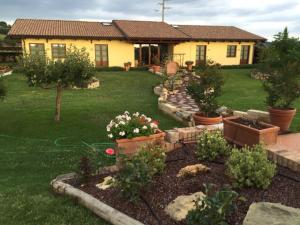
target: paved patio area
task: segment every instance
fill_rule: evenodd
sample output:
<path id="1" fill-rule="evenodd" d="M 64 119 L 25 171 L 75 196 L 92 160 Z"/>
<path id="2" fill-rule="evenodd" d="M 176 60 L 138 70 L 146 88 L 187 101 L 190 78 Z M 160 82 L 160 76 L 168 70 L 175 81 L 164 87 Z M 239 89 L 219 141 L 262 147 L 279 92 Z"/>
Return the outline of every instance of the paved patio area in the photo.
<path id="1" fill-rule="evenodd" d="M 300 172 L 300 133 L 295 133 L 293 134 L 279 135 L 278 138 L 277 144 L 267 146 L 267 148 L 269 152 L 269 157 L 275 162 L 283 166 L 290 168 L 290 169 L 295 171 Z"/>

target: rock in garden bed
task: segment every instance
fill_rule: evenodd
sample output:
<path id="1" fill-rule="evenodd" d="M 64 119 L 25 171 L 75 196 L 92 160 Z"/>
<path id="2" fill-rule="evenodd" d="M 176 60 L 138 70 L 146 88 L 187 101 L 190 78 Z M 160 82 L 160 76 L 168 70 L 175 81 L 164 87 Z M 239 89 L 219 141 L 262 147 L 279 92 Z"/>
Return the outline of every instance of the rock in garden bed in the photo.
<path id="1" fill-rule="evenodd" d="M 162 175 L 156 176 L 153 183 L 148 189 L 143 191 L 142 196 L 148 203 L 160 221 L 162 225 L 186 225 L 185 219 L 179 222 L 172 219 L 165 211 L 166 207 L 179 196 L 184 195 L 188 195 L 199 192 L 205 192 L 203 184 L 214 183 L 217 189 L 221 189 L 225 185 L 229 185 L 232 183 L 225 174 L 225 165 L 219 162 L 209 162 L 205 161 L 199 162 L 211 169 L 208 172 L 195 174 L 194 176 L 181 177 L 177 177 L 178 172 L 183 168 L 189 165 L 199 164 L 194 152 L 191 148 L 188 154 L 181 149 L 171 152 L 167 153 L 167 163 L 166 168 Z M 300 174 L 294 173 L 287 169 L 278 167 L 278 171 L 285 176 L 278 174 L 274 177 L 270 186 L 266 190 L 254 188 L 235 189 L 246 201 L 237 201 L 237 208 L 228 220 L 231 225 L 241 225 L 246 215 L 250 205 L 255 202 L 267 202 L 280 203 L 289 207 L 300 208 L 300 190 L 299 186 Z M 157 221 L 143 200 L 135 204 L 130 202 L 122 197 L 119 189 L 115 187 L 111 187 L 105 190 L 101 190 L 95 186 L 103 181 L 103 179 L 109 175 L 114 176 L 117 172 L 93 177 L 87 185 L 82 186 L 78 183 L 73 186 L 87 193 L 123 213 L 147 225 L 158 225 Z M 75 182 L 70 182 L 70 184 L 75 184 Z M 286 178 L 291 176 L 292 179 Z"/>

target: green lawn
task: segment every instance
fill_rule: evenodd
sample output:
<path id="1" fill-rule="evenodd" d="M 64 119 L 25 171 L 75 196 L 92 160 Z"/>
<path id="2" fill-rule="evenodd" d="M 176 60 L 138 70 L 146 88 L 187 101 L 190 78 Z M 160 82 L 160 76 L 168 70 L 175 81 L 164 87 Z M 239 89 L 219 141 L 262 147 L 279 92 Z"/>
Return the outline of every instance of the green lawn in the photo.
<path id="1" fill-rule="evenodd" d="M 139 111 L 159 120 L 161 128 L 165 129 L 181 125 L 157 110 L 157 98 L 152 91 L 152 87 L 159 82 L 159 78 L 147 72 L 103 72 L 96 74 L 102 83 L 101 88 L 94 90 L 67 90 L 63 92 L 62 113 L 62 122 L 57 124 L 53 121 L 54 113 L 55 91 L 28 87 L 25 78 L 19 74 L 5 77 L 5 83 L 8 89 L 8 96 L 4 103 L 0 102 L 0 151 L 1 155 L 0 164 L 0 225 L 37 224 L 61 225 L 72 224 L 102 224 L 107 224 L 82 207 L 76 204 L 68 198 L 55 196 L 50 190 L 49 183 L 56 175 L 72 171 L 76 168 L 78 160 L 89 148 L 85 143 L 90 144 L 107 142 L 105 127 L 112 117 L 126 110 L 131 111 Z M 264 94 L 260 82 L 250 79 L 248 75 L 249 70 L 225 70 L 226 82 L 223 95 L 220 99 L 221 103 L 232 108 L 244 110 L 249 108 L 264 109 Z M 293 125 L 293 130 L 300 130 L 300 119 L 299 114 Z M 298 108 L 300 110 L 300 102 L 297 102 Z"/>

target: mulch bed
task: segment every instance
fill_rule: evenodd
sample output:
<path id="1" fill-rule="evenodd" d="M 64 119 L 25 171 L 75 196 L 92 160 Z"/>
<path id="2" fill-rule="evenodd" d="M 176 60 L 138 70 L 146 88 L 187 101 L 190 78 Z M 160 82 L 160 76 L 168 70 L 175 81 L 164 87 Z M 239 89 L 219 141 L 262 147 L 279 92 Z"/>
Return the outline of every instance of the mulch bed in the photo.
<path id="1" fill-rule="evenodd" d="M 201 173 L 195 177 L 177 178 L 176 175 L 181 168 L 188 165 L 200 163 L 195 156 L 194 151 L 190 149 L 187 153 L 181 149 L 167 154 L 167 164 L 164 173 L 160 176 L 156 176 L 153 183 L 148 190 L 142 193 L 143 198 L 147 201 L 160 221 L 160 224 L 153 215 L 143 200 L 136 205 L 123 198 L 120 194 L 120 190 L 116 188 L 111 188 L 107 190 L 100 190 L 94 186 L 103 181 L 103 177 L 108 176 L 95 176 L 88 185 L 78 187 L 82 190 L 88 193 L 109 205 L 147 225 L 186 225 L 185 221 L 179 222 L 173 221 L 169 216 L 164 213 L 164 208 L 179 195 L 184 195 L 194 193 L 200 191 L 204 191 L 203 184 L 214 183 L 219 190 L 222 186 L 231 184 L 229 178 L 224 174 L 225 168 L 223 162 L 200 162 L 211 168 L 211 171 L 207 173 Z M 266 202 L 281 203 L 288 206 L 300 208 L 300 174 L 291 171 L 285 168 L 278 167 L 278 174 L 274 177 L 270 186 L 265 190 L 255 188 L 235 189 L 238 193 L 246 199 L 246 201 L 237 201 L 237 208 L 233 214 L 229 219 L 229 224 L 234 225 L 241 225 L 251 203 L 264 201 Z"/>
<path id="2" fill-rule="evenodd" d="M 268 126 L 267 126 L 257 121 L 247 119 L 243 118 L 239 118 L 231 120 L 233 121 L 240 124 L 253 128 L 258 130 L 262 130 L 270 127 Z"/>

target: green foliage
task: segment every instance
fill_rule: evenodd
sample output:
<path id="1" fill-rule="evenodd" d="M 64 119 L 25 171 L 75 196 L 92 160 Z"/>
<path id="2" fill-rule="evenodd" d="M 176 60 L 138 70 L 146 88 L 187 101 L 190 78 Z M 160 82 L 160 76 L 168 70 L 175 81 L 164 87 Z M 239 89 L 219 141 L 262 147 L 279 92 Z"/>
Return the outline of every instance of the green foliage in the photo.
<path id="1" fill-rule="evenodd" d="M 181 75 L 177 73 L 178 74 L 172 75 L 167 75 L 165 72 L 162 76 L 162 83 L 165 88 L 170 91 L 174 91 L 177 87 L 178 89 L 178 82 L 180 82 L 182 80 Z"/>
<path id="2" fill-rule="evenodd" d="M 29 86 L 38 86 L 44 84 L 48 84 L 52 83 L 50 78 L 46 76 L 47 65 L 47 61 L 45 57 L 46 56 L 36 55 L 31 55 L 25 54 L 22 58 L 18 58 L 19 66 L 20 64 L 20 69 L 24 74 L 27 78 L 27 82 Z"/>
<path id="3" fill-rule="evenodd" d="M 234 208 L 234 203 L 238 197 L 237 193 L 227 188 L 223 188 L 223 189 L 211 195 L 211 186 L 205 186 L 206 190 L 206 195 L 202 200 L 200 199 L 196 201 L 196 208 L 188 212 L 186 220 L 188 225 L 228 225 L 228 224 L 225 218 L 231 214 Z"/>
<path id="4" fill-rule="evenodd" d="M 9 31 L 11 27 L 11 25 L 9 25 L 4 21 L 0 21 L 0 34 L 5 34 L 6 35 Z"/>
<path id="5" fill-rule="evenodd" d="M 221 68 L 224 69 L 255 69 L 260 66 L 257 64 L 241 64 L 239 65 L 222 65 Z"/>
<path id="6" fill-rule="evenodd" d="M 228 160 L 226 164 L 227 169 L 227 173 L 234 181 L 234 185 L 238 187 L 249 187 L 254 186 L 260 188 L 267 188 L 270 184 L 272 179 L 275 174 L 276 169 L 276 165 L 268 160 L 266 150 L 260 145 L 256 145 L 251 148 L 247 147 L 240 149 L 233 149 Z"/>
<path id="7" fill-rule="evenodd" d="M 230 151 L 230 147 L 228 146 L 227 142 L 224 138 L 222 132 L 218 130 L 216 131 L 211 131 L 205 130 L 199 135 L 197 143 L 197 150 L 196 152 L 198 159 L 203 160 L 214 160 L 219 157 L 221 156 L 228 155 Z"/>
<path id="8" fill-rule="evenodd" d="M 267 48 L 262 52 L 261 59 L 262 66 L 261 67 L 262 72 L 269 74 L 266 80 L 264 81 L 263 86 L 268 95 L 266 99 L 267 104 L 272 107 L 276 108 L 287 109 L 291 108 L 295 100 L 300 97 L 300 42 L 298 38 L 293 38 L 289 37 L 287 27 L 285 30 L 275 35 L 275 39 L 268 48 Z"/>
<path id="9" fill-rule="evenodd" d="M 74 85 L 79 86 L 85 81 L 89 80 L 94 74 L 94 66 L 90 61 L 88 53 L 86 52 L 84 48 L 78 49 L 75 47 L 70 47 L 66 53 L 66 57 L 62 60 L 48 60 L 45 56 L 39 55 L 26 55 L 20 59 L 20 63 L 23 71 L 27 79 L 30 86 L 44 85 L 48 85 L 52 83 L 56 83 L 60 82 L 64 86 Z"/>
<path id="10" fill-rule="evenodd" d="M 131 158 L 124 158 L 124 166 L 116 178 L 116 185 L 120 188 L 122 193 L 124 197 L 134 202 L 138 201 L 140 193 L 143 189 L 147 188 L 152 181 L 154 175 L 158 173 L 162 173 L 165 167 L 165 160 L 166 156 L 163 149 L 159 145 L 148 144 L 150 145 L 143 146 L 138 153 Z"/>
<path id="11" fill-rule="evenodd" d="M 91 177 L 93 172 L 93 168 L 89 158 L 87 157 L 81 157 L 79 165 L 79 174 L 81 178 L 83 183 L 85 183 L 89 182 L 89 181 Z"/>
<path id="12" fill-rule="evenodd" d="M 204 115 L 209 117 L 212 116 L 216 116 L 216 110 L 219 106 L 217 101 L 217 97 L 221 96 L 222 85 L 223 87 L 224 81 L 223 76 L 220 70 L 220 65 L 213 62 L 214 61 L 209 61 L 208 63 L 199 74 L 200 78 L 199 79 L 195 78 L 192 79 L 187 87 L 187 92 L 191 95 L 198 105 L 201 111 Z"/>
<path id="13" fill-rule="evenodd" d="M 3 100 L 6 95 L 7 91 L 5 85 L 4 87 L 4 83 L 1 77 L 0 79 L 0 100 Z"/>

